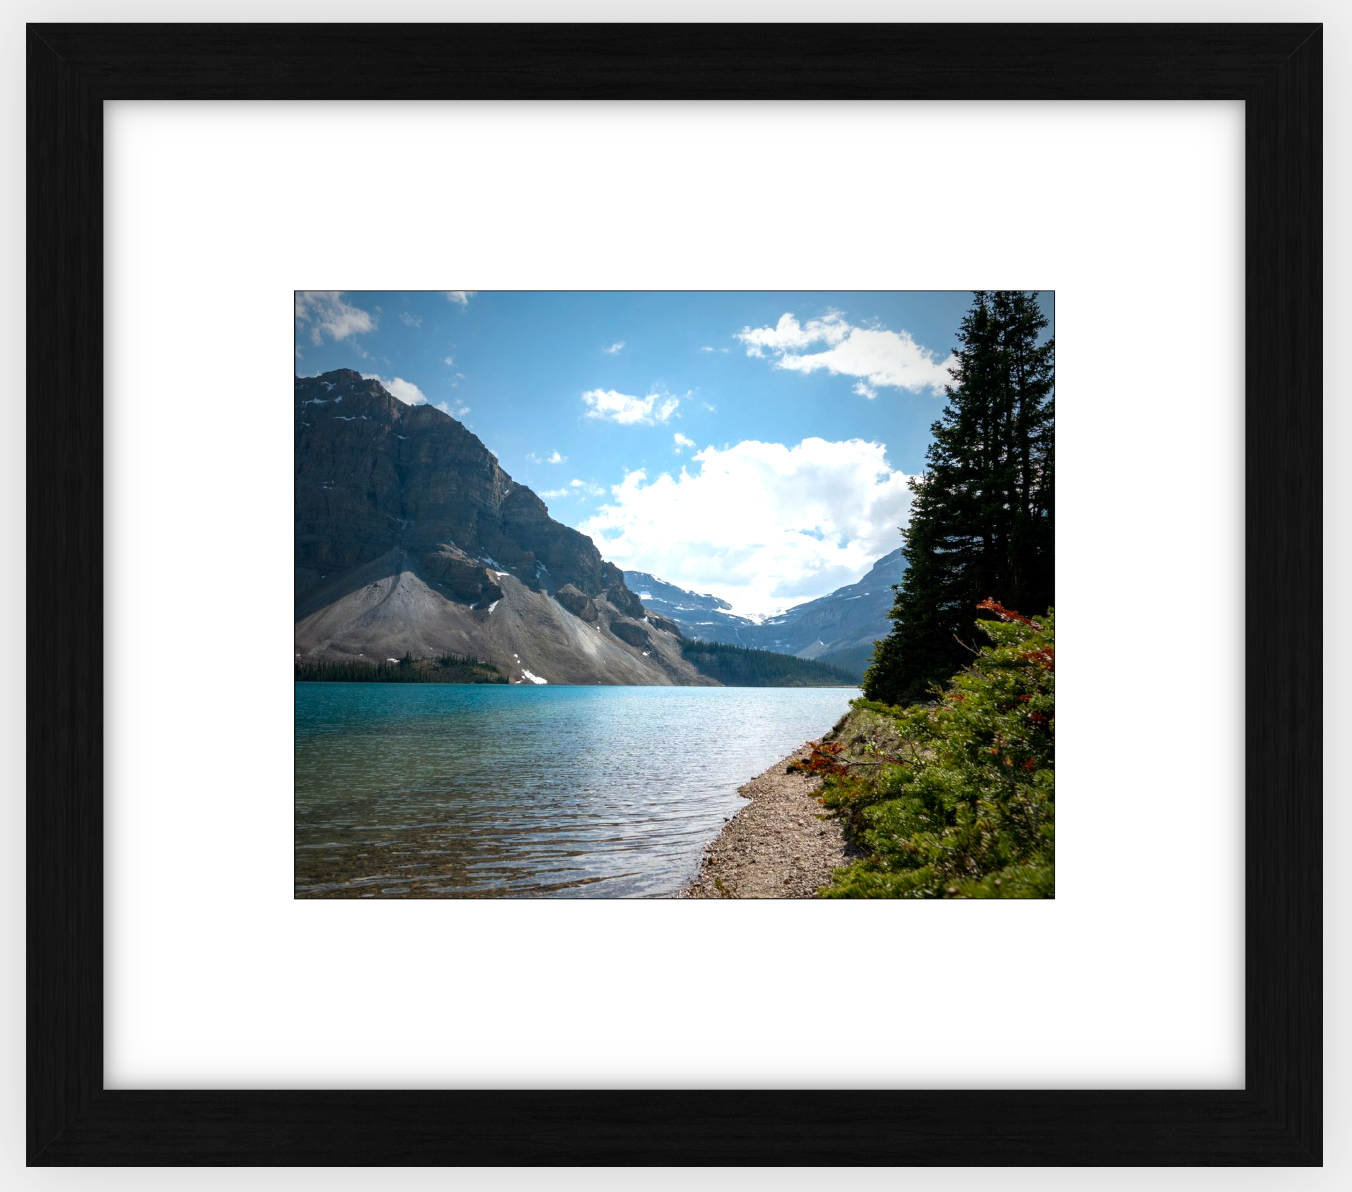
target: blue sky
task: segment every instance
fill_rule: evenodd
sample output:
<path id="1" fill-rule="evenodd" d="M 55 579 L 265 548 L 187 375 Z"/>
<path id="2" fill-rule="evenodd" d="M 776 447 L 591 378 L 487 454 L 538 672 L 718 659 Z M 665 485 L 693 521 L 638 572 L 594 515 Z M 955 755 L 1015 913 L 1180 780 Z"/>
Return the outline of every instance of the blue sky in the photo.
<path id="1" fill-rule="evenodd" d="M 904 477 L 921 470 L 930 425 L 942 410 L 943 369 L 971 297 L 969 292 L 353 292 L 297 293 L 295 372 L 306 376 L 345 366 L 379 378 L 402 400 L 439 406 L 474 430 L 513 478 L 540 493 L 554 517 L 591 535 L 606 558 L 676 583 L 725 596 L 741 611 L 767 614 L 857 580 L 877 558 L 898 546 L 909 503 Z"/>

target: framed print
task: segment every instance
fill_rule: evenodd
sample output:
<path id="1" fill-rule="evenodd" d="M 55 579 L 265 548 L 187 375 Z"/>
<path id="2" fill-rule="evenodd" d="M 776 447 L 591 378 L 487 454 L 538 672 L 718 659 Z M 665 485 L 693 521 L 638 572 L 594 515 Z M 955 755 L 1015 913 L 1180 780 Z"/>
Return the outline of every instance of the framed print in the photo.
<path id="1" fill-rule="evenodd" d="M 32 1165 L 722 1163 L 1317 1165 L 1321 1154 L 1320 510 L 1322 33 L 1318 26 L 40 26 L 28 27 L 29 641 L 28 776 L 28 1145 Z M 1023 1042 L 1009 1048 L 988 978 L 1050 1038 L 1200 1037 L 1243 1060 L 1189 1082 L 1185 1065 L 1035 1071 Z M 918 1011 L 903 974 L 936 968 L 941 935 L 991 959 L 936 983 L 949 1014 L 986 1024 L 990 1080 L 915 1041 L 932 1066 L 895 1067 L 907 1036 L 858 1015 L 891 988 L 897 1018 Z M 736 1004 L 772 1040 L 796 1012 L 849 1022 L 869 1063 L 827 1070 L 817 1043 L 757 1050 L 726 1028 Z M 1039 100 L 1067 101 L 1079 120 L 1055 194 L 1013 184 L 1012 157 L 1055 158 Z M 1063 760 L 1093 745 L 1101 771 L 1064 771 L 1060 853 L 1054 852 L 1054 684 L 1062 675 Z M 294 359 L 291 485 L 267 401 L 287 343 Z M 424 1061 L 407 1080 L 353 1059 L 373 1040 L 405 1052 L 422 1024 Z M 1244 376 L 1209 345 L 1217 327 L 1238 328 L 1243 303 Z M 1090 474 L 1119 485 L 1118 504 L 1084 517 Z M 130 756 L 162 758 L 163 790 L 140 793 Z M 1186 105 L 1131 132 L 1136 100 Z M 1073 938 L 1083 963 L 1074 982 L 1046 958 Z M 284 655 L 292 655 L 294 724 L 279 723 Z M 255 291 L 237 317 L 214 293 L 251 280 Z M 1243 759 L 1211 730 L 1237 721 L 1243 687 Z M 249 1034 L 290 1064 L 249 1068 Z M 1239 903 L 1243 939 L 1203 913 Z M 1027 213 L 1062 206 L 1053 244 Z M 1214 524 L 1243 503 L 1243 546 Z M 306 1053 L 306 1020 L 343 1045 Z M 1219 822 L 1243 789 L 1243 838 Z M 1136 172 L 1151 153 L 1169 166 L 1164 182 Z M 1066 518 L 1051 533 L 1057 458 Z M 970 243 L 1013 246 L 972 265 Z M 579 1063 L 587 1042 L 624 1062 Z M 1121 666 L 1115 691 L 1083 676 Z M 168 283 L 190 258 L 203 282 Z M 1106 983 L 1138 997 L 1128 1019 Z M 284 179 L 277 197 L 240 173 Z"/>

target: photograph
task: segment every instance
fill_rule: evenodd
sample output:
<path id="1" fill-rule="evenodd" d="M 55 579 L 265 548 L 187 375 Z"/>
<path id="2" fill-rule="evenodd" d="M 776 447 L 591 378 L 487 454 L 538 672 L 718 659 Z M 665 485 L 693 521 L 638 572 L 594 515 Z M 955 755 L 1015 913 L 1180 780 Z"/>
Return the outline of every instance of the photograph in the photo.
<path id="1" fill-rule="evenodd" d="M 294 898 L 1051 898 L 1055 897 L 1055 315 L 1053 291 L 417 291 L 295 291 L 294 305 Z"/>

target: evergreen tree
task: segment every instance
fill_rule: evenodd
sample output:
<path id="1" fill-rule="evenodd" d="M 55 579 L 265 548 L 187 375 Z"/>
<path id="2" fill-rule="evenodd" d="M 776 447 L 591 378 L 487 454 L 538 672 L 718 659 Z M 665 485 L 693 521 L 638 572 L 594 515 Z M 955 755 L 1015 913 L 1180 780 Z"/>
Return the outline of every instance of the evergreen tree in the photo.
<path id="1" fill-rule="evenodd" d="M 826 663 L 773 652 L 727 644 L 687 640 L 682 642 L 682 655 L 702 673 L 727 686 L 772 687 L 855 686 L 858 678 L 844 670 Z"/>
<path id="2" fill-rule="evenodd" d="M 864 682 L 867 698 L 894 704 L 921 697 L 971 658 L 956 637 L 969 627 L 979 601 L 991 596 L 1006 606 L 1038 612 L 1054 604 L 1054 339 L 1039 340 L 1048 323 L 1031 292 L 977 292 L 960 328 L 957 362 L 941 419 L 933 424 L 925 474 L 910 482 L 914 497 L 910 525 L 904 533 L 908 572 L 889 613 L 894 629 L 878 644 Z"/>
<path id="3" fill-rule="evenodd" d="M 296 682 L 455 683 L 507 683 L 510 679 L 491 662 L 451 652 L 431 659 L 415 659 L 407 652 L 402 660 L 370 661 L 362 660 L 332 661 L 295 659 L 294 676 Z"/>

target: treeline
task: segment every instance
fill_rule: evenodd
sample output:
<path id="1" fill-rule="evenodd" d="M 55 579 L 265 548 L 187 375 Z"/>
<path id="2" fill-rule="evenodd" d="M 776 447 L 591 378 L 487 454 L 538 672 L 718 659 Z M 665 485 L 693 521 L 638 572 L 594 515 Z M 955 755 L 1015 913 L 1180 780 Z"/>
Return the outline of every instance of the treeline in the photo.
<path id="1" fill-rule="evenodd" d="M 733 645 L 698 641 L 683 641 L 682 649 L 683 656 L 702 673 L 726 686 L 779 687 L 857 686 L 858 679 L 845 670 L 823 663 L 778 653 Z"/>
<path id="2" fill-rule="evenodd" d="M 850 675 L 852 683 L 861 686 L 863 677 L 872 660 L 873 645 L 834 651 L 830 654 L 828 664 Z"/>
<path id="3" fill-rule="evenodd" d="M 316 660 L 295 662 L 295 682 L 465 683 L 508 683 L 508 678 L 494 664 L 481 659 L 450 653 L 427 659 L 415 659 L 407 653 L 399 661 L 369 662 L 356 660 L 337 662 Z"/>
<path id="4" fill-rule="evenodd" d="M 935 422 L 924 473 L 910 482 L 914 498 L 903 550 L 909 568 L 889 614 L 894 628 L 877 646 L 863 685 L 867 697 L 893 706 L 923 698 L 970 659 L 973 610 L 987 597 L 1035 615 L 1054 604 L 1054 339 L 1043 336 L 1048 324 L 1035 294 L 1018 291 L 977 292 L 960 328 L 957 361 L 942 417 Z"/>

